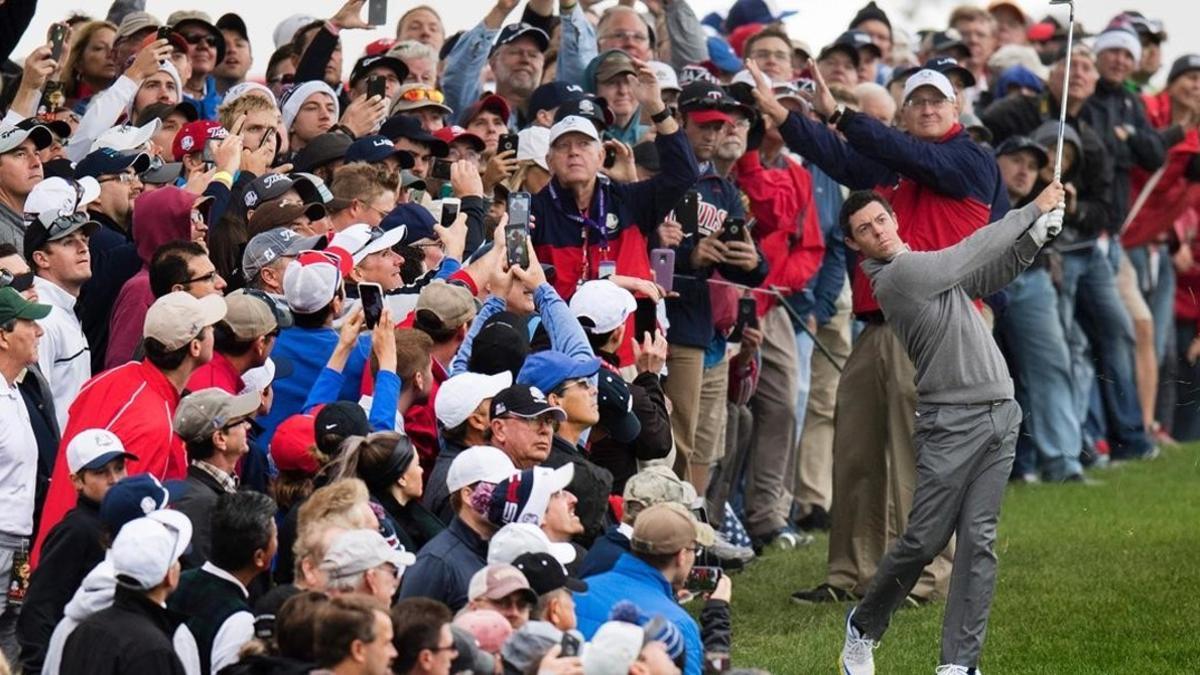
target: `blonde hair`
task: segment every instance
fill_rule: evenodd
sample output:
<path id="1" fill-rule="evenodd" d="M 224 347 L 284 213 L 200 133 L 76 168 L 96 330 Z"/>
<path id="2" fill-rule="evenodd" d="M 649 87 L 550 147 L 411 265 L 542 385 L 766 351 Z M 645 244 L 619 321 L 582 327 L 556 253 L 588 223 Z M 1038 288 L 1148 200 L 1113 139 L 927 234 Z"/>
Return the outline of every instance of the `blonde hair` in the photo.
<path id="1" fill-rule="evenodd" d="M 77 70 L 80 66 L 87 46 L 96 32 L 101 29 L 107 28 L 115 33 L 118 29 L 116 25 L 106 21 L 99 20 L 88 22 L 74 32 L 71 51 L 62 71 L 65 77 L 64 86 L 66 98 L 77 98 L 79 86 L 82 80 Z M 123 69 L 123 64 L 117 64 L 119 73 Z"/>
<path id="2" fill-rule="evenodd" d="M 221 105 L 218 109 L 218 121 L 226 130 L 231 130 L 238 117 L 244 114 L 263 111 L 274 112 L 278 117 L 280 113 L 279 108 L 264 97 L 259 95 L 252 94 L 241 96 L 228 103 Z"/>

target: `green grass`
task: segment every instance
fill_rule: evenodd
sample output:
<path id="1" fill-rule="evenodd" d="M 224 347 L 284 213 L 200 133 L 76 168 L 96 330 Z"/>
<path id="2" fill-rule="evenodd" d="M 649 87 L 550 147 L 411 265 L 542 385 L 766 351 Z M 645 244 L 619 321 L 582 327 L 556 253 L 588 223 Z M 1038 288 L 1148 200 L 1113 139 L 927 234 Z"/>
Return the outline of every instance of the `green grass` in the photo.
<path id="1" fill-rule="evenodd" d="M 1027 673 L 1200 673 L 1200 446 L 1167 449 L 1159 459 L 1092 472 L 1101 485 L 1035 485 L 1010 487 L 1004 501 L 998 545 L 999 577 L 980 669 L 988 675 Z M 837 672 L 846 605 L 802 606 L 791 603 L 789 593 L 824 580 L 826 537 L 821 537 L 811 546 L 799 551 L 771 551 L 734 579 L 734 665 L 759 667 L 778 675 Z M 875 656 L 880 674 L 933 673 L 937 664 L 943 603 L 899 611 Z"/>

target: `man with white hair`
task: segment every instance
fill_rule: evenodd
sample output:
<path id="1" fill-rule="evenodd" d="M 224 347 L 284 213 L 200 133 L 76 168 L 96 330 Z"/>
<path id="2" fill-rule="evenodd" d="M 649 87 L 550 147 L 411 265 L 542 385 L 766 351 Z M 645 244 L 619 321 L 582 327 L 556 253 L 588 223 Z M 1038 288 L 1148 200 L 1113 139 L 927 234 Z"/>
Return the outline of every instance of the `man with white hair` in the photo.
<path id="1" fill-rule="evenodd" d="M 415 562 L 415 557 L 412 553 L 394 548 L 375 530 L 357 529 L 343 532 L 333 539 L 321 563 L 321 570 L 329 576 L 325 591 L 332 595 L 355 593 L 373 596 L 386 603 L 390 603 L 400 584 L 404 570 Z"/>
<path id="2" fill-rule="evenodd" d="M 890 126 L 894 121 L 897 108 L 896 102 L 886 88 L 874 82 L 861 82 L 852 90 L 858 101 L 860 112 Z"/>

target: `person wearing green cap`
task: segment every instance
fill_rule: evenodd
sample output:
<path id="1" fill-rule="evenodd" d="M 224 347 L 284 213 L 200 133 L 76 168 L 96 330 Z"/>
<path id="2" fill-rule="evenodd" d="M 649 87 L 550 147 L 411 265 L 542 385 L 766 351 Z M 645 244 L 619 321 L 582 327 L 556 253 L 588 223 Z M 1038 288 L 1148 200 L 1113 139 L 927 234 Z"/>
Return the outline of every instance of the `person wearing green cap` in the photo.
<path id="1" fill-rule="evenodd" d="M 28 575 L 13 574 L 25 566 L 34 524 L 35 490 L 38 452 L 29 412 L 17 387 L 17 380 L 26 368 L 37 362 L 39 340 L 44 333 L 35 321 L 43 319 L 50 313 L 50 306 L 31 302 L 10 287 L 0 288 L 0 418 L 5 422 L 0 427 L 0 485 L 0 581 L 10 592 L 0 597 L 0 648 L 11 663 L 15 661 L 19 653 L 15 632 L 20 605 L 10 604 L 8 599 L 14 588 L 22 593 L 28 584 Z"/>

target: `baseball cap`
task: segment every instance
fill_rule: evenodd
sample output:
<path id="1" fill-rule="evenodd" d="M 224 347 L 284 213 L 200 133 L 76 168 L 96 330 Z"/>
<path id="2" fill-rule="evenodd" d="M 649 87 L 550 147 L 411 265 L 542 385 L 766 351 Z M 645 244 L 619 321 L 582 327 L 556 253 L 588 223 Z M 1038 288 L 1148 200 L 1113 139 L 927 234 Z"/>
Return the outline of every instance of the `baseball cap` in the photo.
<path id="1" fill-rule="evenodd" d="M 151 163 L 149 156 L 143 153 L 123 152 L 109 147 L 105 147 L 93 151 L 86 156 L 75 167 L 74 175 L 78 180 L 87 177 L 94 179 L 106 175 L 113 175 L 120 174 L 131 168 L 136 173 L 140 174 L 148 169 Z"/>
<path id="2" fill-rule="evenodd" d="M 475 505 L 477 510 L 495 526 L 500 527 L 512 522 L 522 522 L 542 525 L 552 495 L 567 488 L 574 476 L 574 464 L 568 463 L 555 469 L 540 467 L 524 470 L 496 483 L 484 503 Z"/>
<path id="3" fill-rule="evenodd" d="M 548 553 L 522 553 L 511 564 L 524 575 L 533 591 L 540 596 L 558 589 L 564 589 L 574 592 L 585 592 L 589 589 L 587 583 L 570 575 L 560 562 Z"/>
<path id="4" fill-rule="evenodd" d="M 954 88 L 946 76 L 935 70 L 923 68 L 910 76 L 905 83 L 902 100 L 907 101 L 912 94 L 919 88 L 928 86 L 936 89 L 952 102 L 956 97 Z"/>
<path id="5" fill-rule="evenodd" d="M 160 119 L 156 117 L 141 126 L 121 125 L 114 126 L 103 132 L 90 146 L 89 152 L 93 152 L 102 148 L 111 148 L 120 152 L 128 152 L 142 149 L 160 129 L 162 123 Z"/>
<path id="6" fill-rule="evenodd" d="M 312 314 L 327 306 L 334 298 L 341 283 L 342 274 L 337 264 L 322 252 L 306 251 L 290 262 L 285 270 L 283 283 L 285 298 L 290 309 L 294 312 L 302 314 Z"/>
<path id="7" fill-rule="evenodd" d="M 534 118 L 542 110 L 555 110 L 564 103 L 571 100 L 579 100 L 587 96 L 581 86 L 560 81 L 555 81 L 540 85 L 531 93 L 528 104 L 528 113 L 530 118 Z"/>
<path id="8" fill-rule="evenodd" d="M 327 573 L 330 580 L 352 578 L 386 563 L 394 565 L 399 573 L 415 562 L 415 555 L 401 548 L 397 549 L 390 545 L 377 530 L 355 529 L 344 532 L 333 539 L 320 565 L 321 569 Z"/>
<path id="9" fill-rule="evenodd" d="M 393 104 L 390 113 L 410 112 L 415 110 L 427 108 L 435 108 L 447 116 L 453 112 L 451 108 L 444 103 L 446 97 L 442 91 L 423 83 L 409 83 L 401 86 L 397 93 L 396 100 Z"/>
<path id="10" fill-rule="evenodd" d="M 970 70 L 961 65 L 957 59 L 949 56 L 933 57 L 926 61 L 922 66 L 923 69 L 928 69 L 937 71 L 948 77 L 952 74 L 957 74 L 962 81 L 965 88 L 973 87 L 976 83 L 976 79 Z"/>
<path id="11" fill-rule="evenodd" d="M 82 430 L 67 443 L 66 454 L 67 463 L 70 474 L 77 474 L 82 470 L 98 470 L 108 463 L 120 457 L 137 461 L 138 457 L 126 451 L 120 439 L 108 429 L 92 428 Z"/>
<path id="12" fill-rule="evenodd" d="M 243 250 L 241 265 L 244 278 L 248 281 L 254 280 L 262 269 L 285 255 L 292 244 L 301 238 L 299 234 L 285 227 L 276 227 L 261 232 L 250 239 Z M 254 215 L 258 216 L 260 210 L 256 210 Z M 312 205 L 304 208 L 310 208 L 318 205 Z"/>
<path id="13" fill-rule="evenodd" d="M 166 24 L 178 33 L 181 25 L 187 23 L 193 23 L 200 24 L 210 32 L 216 39 L 216 54 L 215 63 L 220 64 L 224 59 L 226 51 L 226 46 L 223 34 L 213 22 L 207 13 L 195 10 L 180 10 L 172 13 L 168 16 Z"/>
<path id="14" fill-rule="evenodd" d="M 247 208 L 255 208 L 275 199 L 282 197 L 288 190 L 292 189 L 294 182 L 290 177 L 284 174 L 268 173 L 253 180 L 247 188 L 244 197 L 244 203 Z"/>
<path id="15" fill-rule="evenodd" d="M 176 112 L 180 113 L 185 119 L 185 124 L 196 121 L 200 116 L 194 104 L 185 100 L 176 104 L 162 103 L 154 103 L 142 109 L 136 120 L 136 125 L 140 127 L 150 123 L 155 119 L 162 121 Z"/>
<path id="16" fill-rule="evenodd" d="M 447 125 L 434 132 L 434 136 L 448 144 L 456 142 L 465 142 L 470 144 L 478 152 L 484 152 L 486 145 L 482 138 L 458 125 Z"/>
<path id="17" fill-rule="evenodd" d="M 1043 168 L 1049 163 L 1049 158 L 1045 148 L 1028 136 L 1020 135 L 1016 135 L 1006 138 L 995 150 L 995 156 L 998 157 L 1011 154 L 1015 154 L 1024 151 L 1032 152 L 1037 160 L 1039 168 Z"/>
<path id="18" fill-rule="evenodd" d="M 227 138 L 229 134 L 227 130 L 217 122 L 210 120 L 198 120 L 184 125 L 175 136 L 172 146 L 172 153 L 175 160 L 180 161 L 188 154 L 202 152 L 206 143 L 210 140 Z"/>
<path id="19" fill-rule="evenodd" d="M 487 111 L 494 113 L 502 120 L 507 123 L 511 114 L 511 107 L 505 98 L 496 94 L 487 94 L 468 106 L 458 118 L 459 123 L 468 124 L 482 112 Z"/>
<path id="20" fill-rule="evenodd" d="M 505 643 L 513 632 L 512 626 L 505 617 L 495 610 L 487 609 L 467 610 L 455 616 L 451 628 L 454 639 L 454 647 L 460 653 L 451 664 L 450 673 L 461 673 L 465 671 L 475 673 L 489 673 L 495 671 L 495 653 L 499 653 Z"/>
<path id="21" fill-rule="evenodd" d="M 321 467 L 311 449 L 316 445 L 315 430 L 315 419 L 313 415 L 305 414 L 295 414 L 285 419 L 277 428 L 270 441 L 269 452 L 271 459 L 279 471 L 301 472 L 307 475 L 315 475 Z"/>
<path id="22" fill-rule="evenodd" d="M 315 413 L 314 428 L 317 438 L 317 446 L 324 454 L 333 457 L 339 454 L 341 442 L 352 435 L 364 436 L 372 432 L 366 413 L 357 403 L 350 401 L 337 401 L 322 407 Z"/>
<path id="23" fill-rule="evenodd" d="M 600 368 L 597 383 L 600 419 L 599 424 L 619 443 L 631 443 L 641 432 L 641 421 L 633 411 L 633 399 L 628 384 L 608 368 Z"/>
<path id="24" fill-rule="evenodd" d="M 476 310 L 475 301 L 469 290 L 460 285 L 448 283 L 442 280 L 435 280 L 427 285 L 421 291 L 414 311 L 419 315 L 424 312 L 435 317 L 438 323 L 445 328 L 457 327 L 467 323 L 475 316 Z"/>
<path id="25" fill-rule="evenodd" d="M 512 565 L 504 563 L 488 564 L 476 572 L 470 579 L 467 595 L 469 601 L 475 601 L 480 599 L 497 600 L 505 598 L 514 593 L 519 593 L 527 600 L 530 605 L 536 604 L 538 597 L 521 571 Z"/>
<path id="26" fill-rule="evenodd" d="M 572 133 L 578 133 L 588 137 L 594 141 L 600 142 L 599 133 L 594 122 L 584 117 L 571 115 L 555 123 L 550 131 L 549 144 L 552 145 L 560 138 L 565 135 Z"/>
<path id="27" fill-rule="evenodd" d="M 273 41 L 275 49 L 279 49 L 283 45 L 292 41 L 296 33 L 303 27 L 319 20 L 318 18 L 307 14 L 294 14 L 285 18 L 279 22 L 273 32 Z"/>
<path id="28" fill-rule="evenodd" d="M 70 126 L 66 121 L 60 120 L 44 120 L 37 117 L 29 117 L 17 122 L 16 126 L 23 129 L 30 130 L 38 126 L 43 126 L 52 133 L 54 137 L 63 140 L 67 140 L 73 134 Z"/>
<path id="29" fill-rule="evenodd" d="M 152 338 L 162 344 L 165 350 L 170 351 L 181 348 L 199 335 L 204 327 L 211 326 L 224 318 L 226 314 L 226 305 L 224 297 L 217 295 L 209 295 L 202 298 L 196 298 L 184 291 L 175 291 L 157 299 L 147 311 L 143 331 L 144 338 Z"/>
<path id="30" fill-rule="evenodd" d="M 411 202 L 396 205 L 381 221 L 379 227 L 386 231 L 400 229 L 405 231 L 401 241 L 406 245 L 423 239 L 436 240 L 438 237 L 434 228 L 438 223 L 430 209 L 420 204 Z M 432 207 L 440 210 L 440 205 L 436 199 Z"/>
<path id="31" fill-rule="evenodd" d="M 116 32 L 115 41 L 119 41 L 132 36 L 147 29 L 156 29 L 162 24 L 156 17 L 144 11 L 135 11 L 126 14 L 120 23 Z"/>
<path id="32" fill-rule="evenodd" d="M 261 392 L 278 380 L 285 379 L 292 375 L 294 371 L 294 366 L 291 360 L 283 356 L 267 357 L 262 366 L 249 369 L 241 375 L 244 386 L 242 393 L 250 391 Z"/>
<path id="33" fill-rule="evenodd" d="M 468 363 L 470 371 L 489 374 L 507 372 L 513 377 L 519 371 L 530 351 L 528 329 L 526 319 L 508 311 L 503 311 L 489 317 L 476 335 Z"/>
<path id="34" fill-rule="evenodd" d="M 144 185 L 154 185 L 161 186 L 173 183 L 181 176 L 183 167 L 182 163 L 176 162 L 162 163 L 162 165 L 156 168 L 151 168 L 143 172 L 138 176 Z"/>
<path id="35" fill-rule="evenodd" d="M 578 116 L 590 120 L 597 128 L 598 132 L 606 129 L 614 123 L 614 115 L 603 98 L 586 95 L 580 98 L 566 100 L 556 109 L 554 121 L 558 123 L 571 116 Z"/>
<path id="36" fill-rule="evenodd" d="M 681 550 L 699 545 L 707 547 L 713 545 L 715 536 L 711 527 L 697 521 L 688 509 L 674 502 L 664 502 L 648 507 L 639 513 L 635 521 L 631 541 L 631 550 L 635 552 L 655 555 L 676 553 Z"/>
<path id="37" fill-rule="evenodd" d="M 489 540 L 487 560 L 488 564 L 503 563 L 511 563 L 524 553 L 548 553 L 562 564 L 569 564 L 576 559 L 576 551 L 572 544 L 564 542 L 551 542 L 546 534 L 539 526 L 529 523 L 511 523 L 500 528 L 494 536 Z"/>
<path id="38" fill-rule="evenodd" d="M 350 137 L 343 133 L 337 132 L 326 132 L 315 137 L 302 149 L 298 152 L 294 160 L 294 166 L 299 171 L 309 172 L 317 168 L 344 158 L 352 143 Z"/>
<path id="39" fill-rule="evenodd" d="M 598 55 L 589 67 L 594 70 L 594 83 L 598 84 L 611 82 L 615 78 L 637 74 L 637 69 L 631 56 L 622 50 L 610 49 Z"/>
<path id="40" fill-rule="evenodd" d="M 1168 79 L 1168 85 L 1172 83 L 1178 78 L 1188 73 L 1200 70 L 1200 54 L 1186 54 L 1176 59 L 1173 63 L 1169 72 Z"/>
<path id="41" fill-rule="evenodd" d="M 851 29 L 844 32 L 836 39 L 834 44 L 843 44 L 851 46 L 858 50 L 866 50 L 872 52 L 875 58 L 882 58 L 882 51 L 873 41 L 871 35 L 861 30 Z"/>
<path id="42" fill-rule="evenodd" d="M 481 481 L 495 483 L 506 478 L 517 471 L 508 455 L 501 450 L 492 446 L 473 446 L 458 454 L 451 463 L 447 476 L 447 489 L 452 493 Z"/>
<path id="43" fill-rule="evenodd" d="M 51 145 L 53 141 L 53 135 L 48 128 L 40 124 L 27 129 L 16 126 L 0 125 L 0 155 L 16 149 L 28 139 L 32 142 L 37 150 L 41 150 Z"/>
<path id="44" fill-rule="evenodd" d="M 631 293 L 606 279 L 588 281 L 580 286 L 570 300 L 569 307 L 576 318 L 589 320 L 584 325 L 585 331 L 598 334 L 609 333 L 625 323 L 626 319 L 636 310 L 637 304 Z"/>
<path id="45" fill-rule="evenodd" d="M 731 125 L 733 121 L 726 112 L 736 106 L 736 102 L 718 85 L 703 81 L 697 81 L 688 84 L 681 91 L 678 102 L 680 111 L 684 112 L 691 120 L 699 124 L 704 124 L 712 122 L 722 122 Z"/>
<path id="46" fill-rule="evenodd" d="M 536 387 L 528 384 L 513 384 L 494 395 L 490 408 L 490 417 L 494 419 L 506 416 L 518 417 L 528 419 L 535 418 L 547 413 L 552 414 L 560 421 L 566 420 L 566 413 L 562 408 L 552 405 L 548 402 L 544 393 Z"/>
<path id="47" fill-rule="evenodd" d="M 547 350 L 530 355 L 518 374 L 516 382 L 524 384 L 530 384 L 545 392 L 552 392 L 564 382 L 568 380 L 589 377 L 596 374 L 602 365 L 599 358 L 577 359 L 564 353 L 552 350 Z"/>
<path id="48" fill-rule="evenodd" d="M 244 39 L 249 40 L 247 27 L 245 21 L 238 15 L 234 13 L 226 13 L 219 17 L 215 25 L 220 30 L 226 30 L 234 32 Z"/>
<path id="49" fill-rule="evenodd" d="M 445 429 L 452 429 L 464 423 L 483 401 L 494 397 L 500 392 L 511 385 L 512 375 L 507 370 L 493 375 L 488 375 L 471 372 L 465 372 L 452 376 L 440 385 L 434 403 L 435 416 Z"/>
<path id="50" fill-rule="evenodd" d="M 550 42 L 549 36 L 543 30 L 525 22 L 521 22 L 507 25 L 502 28 L 488 55 L 494 54 L 499 47 L 513 42 L 523 37 L 531 37 L 537 45 L 539 50 L 544 52 L 548 49 Z"/>
<path id="51" fill-rule="evenodd" d="M 649 641 L 640 626 L 620 620 L 610 620 L 601 624 L 584 650 L 581 658 L 584 670 L 589 675 L 625 675 L 638 659 L 644 643 Z"/>
<path id="52" fill-rule="evenodd" d="M 178 406 L 173 421 L 173 429 L 186 442 L 201 442 L 209 439 L 214 432 L 250 418 L 256 413 L 261 403 L 261 395 L 257 392 L 248 392 L 235 396 L 219 388 L 213 387 L 193 392 L 183 397 Z"/>
<path id="53" fill-rule="evenodd" d="M 298 238 L 299 236 L 287 228 L 298 218 L 302 215 L 308 218 L 310 222 L 326 218 L 327 212 L 323 204 L 317 203 L 302 204 L 292 203 L 283 203 L 277 200 L 268 202 L 257 208 L 251 216 L 248 223 L 250 231 L 262 233 L 278 229 L 286 229 Z M 255 273 L 260 270 L 264 264 L 255 269 Z M 253 279 L 248 274 L 246 279 Z"/>
<path id="54" fill-rule="evenodd" d="M 186 491 L 186 484 L 182 481 L 170 481 L 165 485 L 150 473 L 139 473 L 120 480 L 106 492 L 100 506 L 99 514 L 110 535 L 115 535 L 125 523 L 165 508 L 174 500 L 179 499 Z"/>
<path id="55" fill-rule="evenodd" d="M 227 311 L 223 321 L 239 341 L 249 341 L 267 335 L 280 328 L 274 303 L 244 292 L 235 292 L 225 297 Z"/>
<path id="56" fill-rule="evenodd" d="M 677 73 L 671 65 L 660 61 L 650 61 L 646 63 L 654 73 L 658 82 L 661 91 L 681 91 L 681 87 L 679 83 Z"/>
<path id="57" fill-rule="evenodd" d="M 956 51 L 965 58 L 970 55 L 970 48 L 965 44 L 959 31 L 953 28 L 948 28 L 947 30 L 931 33 L 928 39 L 929 51 L 935 54 L 940 54 Z"/>
<path id="58" fill-rule="evenodd" d="M 403 82 L 408 78 L 409 68 L 401 59 L 383 54 L 377 55 L 366 55 L 359 58 L 355 63 L 352 69 L 349 82 L 352 87 L 369 74 L 372 69 L 379 67 L 387 68 L 394 73 L 398 82 Z"/>
<path id="59" fill-rule="evenodd" d="M 627 480 L 623 493 L 623 499 L 627 502 L 636 502 L 646 507 L 665 502 L 673 502 L 689 508 L 696 501 L 697 493 L 690 483 L 683 481 L 668 467 L 655 465 L 647 467 L 637 472 Z"/>
<path id="60" fill-rule="evenodd" d="M 794 15 L 796 11 L 779 11 L 770 0 L 737 0 L 730 9 L 725 20 L 725 31 L 730 32 L 743 25 L 751 23 L 769 24 L 779 22 L 788 17 Z"/>
<path id="61" fill-rule="evenodd" d="M 518 132 L 518 148 L 516 157 L 517 161 L 532 161 L 544 170 L 549 171 L 547 156 L 549 149 L 550 128 L 538 126 L 530 126 Z"/>
<path id="62" fill-rule="evenodd" d="M 359 223 L 350 226 L 336 233 L 330 242 L 330 246 L 340 247 L 349 252 L 355 265 L 359 264 L 368 256 L 391 248 L 402 241 L 406 230 L 402 225 L 391 230 L 385 230 L 379 227 L 373 227 L 364 223 Z"/>
<path id="63" fill-rule="evenodd" d="M 82 228 L 90 235 L 99 225 L 80 209 L 93 201 L 99 196 L 99 185 L 94 178 L 85 177 L 77 181 L 60 177 L 49 177 L 34 186 L 25 201 L 24 214 L 29 223 L 24 236 L 24 246 L 26 257 L 49 241 L 59 240 Z"/>
<path id="64" fill-rule="evenodd" d="M 192 524 L 188 517 L 181 512 L 170 510 L 162 510 L 126 523 L 114 539 L 108 554 L 118 584 L 145 592 L 161 584 L 172 566 L 189 548 L 192 535 Z"/>
<path id="65" fill-rule="evenodd" d="M 382 135 L 390 139 L 404 138 L 414 142 L 429 146 L 432 156 L 440 158 L 446 157 L 449 151 L 448 144 L 443 140 L 431 134 L 423 128 L 421 121 L 417 118 L 409 115 L 397 114 L 390 117 L 384 121 L 379 132 Z"/>
<path id="66" fill-rule="evenodd" d="M 370 135 L 359 139 L 348 145 L 343 154 L 346 162 L 359 162 L 378 163 L 390 157 L 396 157 L 401 169 L 411 169 L 415 164 L 413 155 L 407 151 L 396 148 L 392 140 L 382 135 Z"/>

